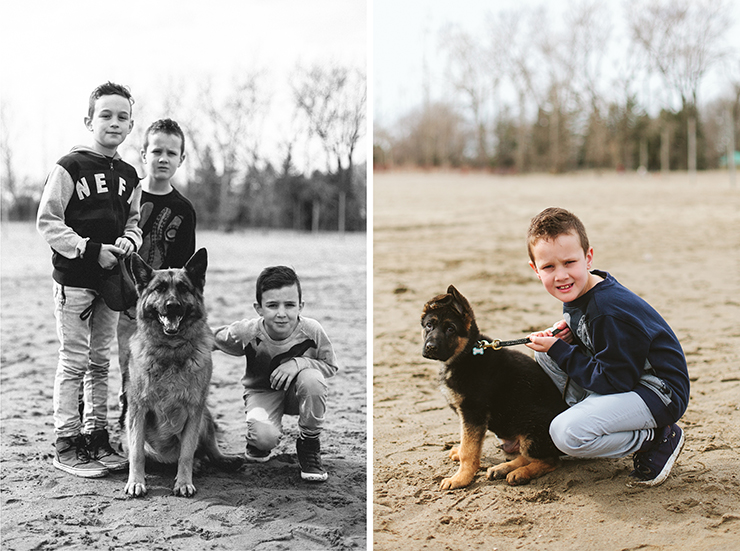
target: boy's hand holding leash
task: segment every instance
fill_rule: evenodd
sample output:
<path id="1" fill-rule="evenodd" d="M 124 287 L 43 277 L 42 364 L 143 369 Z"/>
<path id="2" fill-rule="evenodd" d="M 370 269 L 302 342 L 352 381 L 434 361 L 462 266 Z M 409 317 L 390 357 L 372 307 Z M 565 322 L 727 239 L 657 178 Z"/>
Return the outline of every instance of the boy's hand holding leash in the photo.
<path id="1" fill-rule="evenodd" d="M 127 258 L 135 251 L 135 247 L 132 241 L 125 237 L 120 237 L 115 241 L 115 246 L 122 251 L 119 255 L 124 257 L 122 258 Z"/>
<path id="2" fill-rule="evenodd" d="M 573 341 L 572 335 L 565 321 L 561 320 L 552 327 L 544 331 L 536 332 L 531 334 L 527 337 L 519 339 L 504 341 L 497 339 L 492 342 L 482 339 L 478 341 L 477 346 L 472 349 L 472 354 L 477 355 L 484 354 L 485 349 L 491 348 L 495 351 L 505 347 L 523 344 L 536 351 L 547 352 L 558 337 L 568 343 Z"/>
<path id="3" fill-rule="evenodd" d="M 115 245 L 103 244 L 99 253 L 98 262 L 101 267 L 105 269 L 111 269 L 117 265 L 119 258 L 128 258 L 135 250 L 134 244 L 128 239 L 124 237 L 120 237 L 116 240 Z"/>
<path id="4" fill-rule="evenodd" d="M 102 244 L 98 257 L 98 264 L 105 269 L 111 269 L 118 264 L 118 257 L 124 255 L 124 250 L 116 245 Z"/>
<path id="5" fill-rule="evenodd" d="M 524 343 L 527 347 L 537 352 L 547 352 L 557 339 L 561 339 L 568 343 L 572 342 L 573 338 L 572 334 L 565 321 L 561 320 L 552 327 L 544 331 L 536 332 L 529 335 L 529 343 Z M 554 336 L 556 332 L 558 336 Z"/>

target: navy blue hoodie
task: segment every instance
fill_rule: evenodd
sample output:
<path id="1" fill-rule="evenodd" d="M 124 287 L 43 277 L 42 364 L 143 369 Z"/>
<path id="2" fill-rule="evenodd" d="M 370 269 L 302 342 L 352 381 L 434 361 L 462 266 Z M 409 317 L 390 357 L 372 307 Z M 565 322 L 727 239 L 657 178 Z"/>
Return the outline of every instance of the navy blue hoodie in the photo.
<path id="1" fill-rule="evenodd" d="M 594 270 L 593 273 L 605 279 L 580 297 L 563 305 L 564 318 L 577 340 L 571 345 L 559 339 L 547 353 L 581 387 L 601 395 L 633 391 L 640 395 L 652 413 L 659 428 L 679 420 L 687 408 L 690 385 L 686 360 L 677 337 L 659 313 L 641 298 L 620 284 L 608 273 Z"/>

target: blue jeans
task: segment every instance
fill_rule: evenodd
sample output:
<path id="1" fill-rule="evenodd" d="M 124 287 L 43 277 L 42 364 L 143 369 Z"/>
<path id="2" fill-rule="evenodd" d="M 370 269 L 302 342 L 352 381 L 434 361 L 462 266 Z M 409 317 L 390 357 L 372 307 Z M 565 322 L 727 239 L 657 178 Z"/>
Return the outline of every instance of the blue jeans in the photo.
<path id="1" fill-rule="evenodd" d="M 645 441 L 653 439 L 653 431 L 657 426 L 652 414 L 642 398 L 635 392 L 601 395 L 583 389 L 570 380 L 566 394 L 566 402 L 570 407 L 552 420 L 549 431 L 556 447 L 566 455 L 582 458 L 618 458 L 627 456 L 639 450 Z M 535 353 L 535 359 L 556 385 L 562 394 L 566 384 L 567 376 L 554 360 L 544 353 Z"/>
<path id="2" fill-rule="evenodd" d="M 298 415 L 299 436 L 303 438 L 318 437 L 322 430 L 326 408 L 327 385 L 324 377 L 317 369 L 302 369 L 286 391 L 281 390 L 245 388 L 244 396 L 247 425 L 247 443 L 253 445 L 262 450 L 268 451 L 275 447 L 279 442 L 282 431 L 282 414 Z"/>
<path id="3" fill-rule="evenodd" d="M 107 427 L 107 410 L 108 376 L 110 361 L 110 346 L 114 335 L 118 313 L 108 308 L 102 300 L 97 300 L 88 318 L 82 321 L 80 314 L 92 305 L 98 294 L 91 289 L 63 286 L 54 282 L 54 298 L 57 333 L 60 344 L 58 362 L 54 384 L 53 407 L 54 430 L 57 437 L 73 437 L 83 432 L 88 433 Z M 81 388 L 83 392 L 84 410 L 82 421 L 79 412 L 79 399 Z"/>

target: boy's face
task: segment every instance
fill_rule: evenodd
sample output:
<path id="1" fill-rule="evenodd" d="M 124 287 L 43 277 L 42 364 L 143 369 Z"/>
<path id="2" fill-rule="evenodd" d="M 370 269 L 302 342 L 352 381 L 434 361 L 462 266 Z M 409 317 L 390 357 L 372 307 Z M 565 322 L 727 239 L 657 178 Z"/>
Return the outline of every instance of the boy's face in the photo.
<path id="1" fill-rule="evenodd" d="M 116 152 L 117 148 L 125 139 L 133 128 L 133 121 L 131 117 L 131 106 L 129 100 L 121 96 L 115 95 L 104 95 L 96 100 L 92 117 L 85 117 L 85 125 L 93 134 L 93 149 L 107 156 L 113 156 Z"/>
<path id="2" fill-rule="evenodd" d="M 574 233 L 568 233 L 557 236 L 554 240 L 540 239 L 531 247 L 534 259 L 530 264 L 543 284 L 548 293 L 563 302 L 570 302 L 581 296 L 593 286 L 590 280 L 590 270 L 593 259 L 593 247 L 585 255 L 578 235 Z"/>
<path id="3" fill-rule="evenodd" d="M 181 153 L 182 147 L 182 141 L 179 136 L 161 132 L 154 132 L 149 135 L 147 148 L 141 151 L 142 158 L 146 166 L 146 171 L 150 178 L 161 181 L 169 181 L 174 175 L 177 169 L 184 161 L 185 155 Z"/>
<path id="4" fill-rule="evenodd" d="M 275 340 L 283 340 L 291 335 L 298 323 L 298 318 L 304 304 L 299 300 L 298 287 L 294 284 L 289 286 L 263 291 L 261 305 L 257 303 L 254 304 L 255 309 L 264 320 L 265 326 L 270 337 Z"/>

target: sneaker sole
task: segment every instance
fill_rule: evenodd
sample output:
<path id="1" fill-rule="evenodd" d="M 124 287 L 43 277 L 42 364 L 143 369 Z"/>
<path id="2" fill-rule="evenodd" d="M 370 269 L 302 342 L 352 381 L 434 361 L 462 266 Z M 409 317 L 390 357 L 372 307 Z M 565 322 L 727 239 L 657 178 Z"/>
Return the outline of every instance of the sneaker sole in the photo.
<path id="1" fill-rule="evenodd" d="M 637 480 L 631 482 L 631 486 L 639 486 L 654 487 L 663 483 L 668 477 L 677 458 L 682 450 L 684 443 L 684 433 L 682 430 L 678 445 L 667 461 L 660 473 L 653 479 L 645 481 Z"/>
<path id="2" fill-rule="evenodd" d="M 244 456 L 247 461 L 251 462 L 260 463 L 264 463 L 268 461 L 272 458 L 272 454 L 269 455 L 264 457 L 258 457 L 252 456 L 246 453 L 245 452 Z"/>
<path id="3" fill-rule="evenodd" d="M 103 462 L 101 462 L 108 471 L 113 472 L 119 472 L 123 471 L 128 470 L 129 465 L 128 461 L 124 463 L 112 464 L 107 464 Z"/>
<path id="4" fill-rule="evenodd" d="M 304 480 L 314 482 L 322 482 L 328 480 L 328 473 L 307 473 L 301 472 L 301 478 Z"/>
<path id="5" fill-rule="evenodd" d="M 108 468 L 96 469 L 98 470 L 83 469 L 79 469 L 64 464 L 60 462 L 55 458 L 53 460 L 53 466 L 58 469 L 75 476 L 86 478 L 98 478 L 106 476 L 109 472 Z"/>

